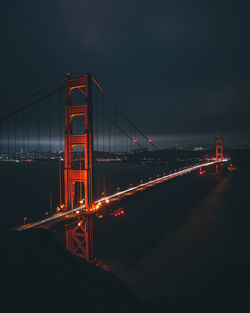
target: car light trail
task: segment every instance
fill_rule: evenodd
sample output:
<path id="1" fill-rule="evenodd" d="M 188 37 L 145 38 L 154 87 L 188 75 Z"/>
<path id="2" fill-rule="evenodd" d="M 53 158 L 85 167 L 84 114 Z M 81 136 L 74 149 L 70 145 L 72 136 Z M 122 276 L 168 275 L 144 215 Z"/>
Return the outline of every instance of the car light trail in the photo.
<path id="1" fill-rule="evenodd" d="M 125 190 L 117 192 L 109 196 L 103 197 L 95 201 L 94 204 L 99 206 L 103 203 L 108 203 L 112 200 L 120 200 L 120 197 L 128 196 L 139 190 L 150 187 L 157 184 L 173 178 L 184 174 L 189 173 L 198 169 L 216 164 L 221 163 L 221 159 L 220 161 L 213 161 L 201 164 L 196 165 L 186 169 L 174 172 L 174 173 L 163 176 L 147 182 L 146 183 L 142 183 L 134 187 L 131 187 Z M 27 224 L 14 228 L 14 230 L 18 230 L 20 231 L 34 228 L 48 223 L 52 221 L 58 220 L 64 217 L 68 217 L 66 215 L 72 214 L 74 213 L 79 214 L 79 212 L 85 210 L 85 204 L 78 207 L 64 212 L 58 213 L 52 216 L 36 222 Z M 227 162 L 229 159 L 223 159 L 223 162 Z"/>

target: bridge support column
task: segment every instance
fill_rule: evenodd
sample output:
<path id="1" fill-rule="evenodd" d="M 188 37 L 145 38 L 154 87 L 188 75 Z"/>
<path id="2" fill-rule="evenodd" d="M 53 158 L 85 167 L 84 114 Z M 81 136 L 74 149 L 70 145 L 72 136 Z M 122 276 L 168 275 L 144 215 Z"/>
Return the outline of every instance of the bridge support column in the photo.
<path id="1" fill-rule="evenodd" d="M 216 161 L 223 160 L 223 138 L 222 134 L 218 134 L 217 132 L 216 137 Z"/>
<path id="2" fill-rule="evenodd" d="M 94 261 L 94 217 L 92 213 L 93 207 L 93 201 L 92 162 L 93 147 L 92 138 L 92 107 L 91 84 L 91 76 L 89 73 L 77 79 L 67 78 L 66 83 L 65 98 L 66 102 L 65 107 L 65 158 L 64 181 L 65 209 L 69 210 L 79 205 L 76 200 L 75 191 L 75 183 L 79 181 L 81 189 L 83 183 L 84 190 L 85 211 L 80 213 L 81 220 L 73 227 L 67 227 L 66 234 L 66 248 L 76 255 L 80 256 L 90 262 Z M 74 146 L 83 146 L 84 150 L 84 169 L 74 168 Z M 84 134 L 73 134 L 73 124 L 75 116 L 84 116 Z M 72 92 L 75 90 L 85 96 L 84 104 L 72 104 Z"/>

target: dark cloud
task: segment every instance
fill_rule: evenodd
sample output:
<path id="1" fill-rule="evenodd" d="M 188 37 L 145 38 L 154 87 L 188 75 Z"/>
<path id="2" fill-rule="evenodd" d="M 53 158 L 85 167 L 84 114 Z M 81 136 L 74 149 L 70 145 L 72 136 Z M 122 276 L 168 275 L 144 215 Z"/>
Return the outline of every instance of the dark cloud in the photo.
<path id="1" fill-rule="evenodd" d="M 1 68 L 2 104 L 10 103 L 63 76 L 69 71 L 76 77 L 89 70 L 95 74 L 96 78 L 102 81 L 114 98 L 139 126 L 149 133 L 164 135 L 181 133 L 210 134 L 219 130 L 230 133 L 243 132 L 250 132 L 250 127 L 248 122 L 250 95 L 250 49 L 249 36 L 250 22 L 248 14 L 250 4 L 246 1 L 200 1 L 196 0 L 154 1 L 126 1 L 102 0 L 74 1 L 59 0 L 51 1 L 45 0 L 40 2 L 28 0 L 2 4 L 1 17 L 2 46 L 1 51 Z"/>

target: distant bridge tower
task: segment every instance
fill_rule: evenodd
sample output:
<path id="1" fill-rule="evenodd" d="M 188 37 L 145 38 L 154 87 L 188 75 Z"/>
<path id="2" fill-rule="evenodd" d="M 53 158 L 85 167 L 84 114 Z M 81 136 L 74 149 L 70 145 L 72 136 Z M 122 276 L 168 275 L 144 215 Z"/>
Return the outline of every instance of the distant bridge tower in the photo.
<path id="1" fill-rule="evenodd" d="M 222 134 L 217 133 L 216 136 L 216 160 L 218 161 L 223 160 L 223 138 Z"/>
<path id="2" fill-rule="evenodd" d="M 92 108 L 91 85 L 91 76 L 89 73 L 77 79 L 71 79 L 69 76 L 66 80 L 65 97 L 65 157 L 64 180 L 64 186 L 65 206 L 66 210 L 73 209 L 77 205 L 75 194 L 76 183 L 79 183 L 81 189 L 83 183 L 85 206 L 85 216 L 81 215 L 81 219 L 77 225 L 73 226 L 66 226 L 65 230 L 66 232 L 66 248 L 76 255 L 85 259 L 90 262 L 94 260 L 93 233 L 94 224 L 93 221 L 94 217 L 92 213 L 93 205 L 93 198 L 92 194 L 93 190 L 92 181 L 92 155 L 93 151 L 92 134 Z M 83 145 L 84 151 L 84 169 L 78 169 L 74 168 L 74 147 Z M 74 117 L 83 115 L 84 121 L 84 133 L 80 134 L 73 134 L 73 129 Z M 72 103 L 72 91 L 77 92 L 81 92 L 83 95 L 83 104 L 76 104 Z"/>

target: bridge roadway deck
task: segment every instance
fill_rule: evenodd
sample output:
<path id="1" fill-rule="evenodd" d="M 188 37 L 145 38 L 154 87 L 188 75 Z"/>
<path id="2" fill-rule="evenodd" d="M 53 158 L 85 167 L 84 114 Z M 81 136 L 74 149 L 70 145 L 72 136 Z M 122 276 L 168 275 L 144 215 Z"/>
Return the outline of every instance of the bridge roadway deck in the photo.
<path id="1" fill-rule="evenodd" d="M 196 165 L 190 167 L 158 178 L 138 185 L 127 189 L 99 199 L 94 202 L 95 204 L 102 203 L 106 203 L 112 201 L 118 201 L 126 197 L 134 195 L 136 192 L 144 190 L 163 182 L 174 178 L 194 171 L 201 168 L 217 164 L 218 163 L 225 162 L 229 161 L 226 158 L 221 161 L 214 161 L 203 163 Z M 24 224 L 13 229 L 16 230 L 21 231 L 36 228 L 49 226 L 50 224 L 54 224 L 60 222 L 64 220 L 71 219 L 77 216 L 81 213 L 89 214 L 86 210 L 85 204 L 74 209 L 55 214 L 51 216 L 38 221 Z M 92 214 L 98 211 L 90 212 Z"/>

